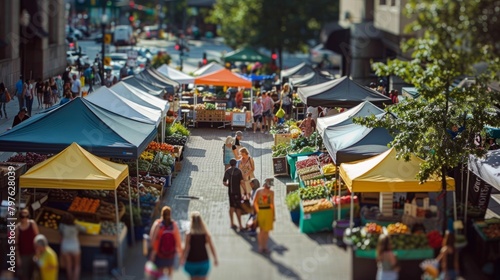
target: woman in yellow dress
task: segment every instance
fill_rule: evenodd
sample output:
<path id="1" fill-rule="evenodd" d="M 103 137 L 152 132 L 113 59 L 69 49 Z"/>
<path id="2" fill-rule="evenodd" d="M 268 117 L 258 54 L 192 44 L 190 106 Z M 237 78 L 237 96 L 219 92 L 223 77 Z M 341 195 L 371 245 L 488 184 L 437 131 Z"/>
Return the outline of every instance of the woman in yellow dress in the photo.
<path id="1" fill-rule="evenodd" d="M 269 253 L 267 246 L 268 241 L 269 237 L 269 232 L 273 229 L 273 225 L 275 218 L 274 191 L 270 189 L 274 184 L 274 178 L 267 178 L 262 187 L 258 189 L 255 195 L 254 202 L 254 206 L 255 212 L 257 216 L 257 223 L 259 228 L 258 239 L 258 247 L 260 253 Z"/>

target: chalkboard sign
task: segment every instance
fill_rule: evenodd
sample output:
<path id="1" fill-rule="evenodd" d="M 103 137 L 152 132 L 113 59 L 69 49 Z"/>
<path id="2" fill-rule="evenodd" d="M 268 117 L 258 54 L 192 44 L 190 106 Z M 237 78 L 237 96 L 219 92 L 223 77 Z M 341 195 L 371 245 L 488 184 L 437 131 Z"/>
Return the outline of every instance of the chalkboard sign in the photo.
<path id="1" fill-rule="evenodd" d="M 287 157 L 276 157 L 278 158 L 273 158 L 273 167 L 274 175 L 277 176 L 288 175 L 288 164 L 286 158 Z"/>
<path id="2" fill-rule="evenodd" d="M 232 124 L 230 124 L 234 127 L 245 127 L 246 125 L 246 113 L 237 113 L 233 112 L 232 115 Z"/>

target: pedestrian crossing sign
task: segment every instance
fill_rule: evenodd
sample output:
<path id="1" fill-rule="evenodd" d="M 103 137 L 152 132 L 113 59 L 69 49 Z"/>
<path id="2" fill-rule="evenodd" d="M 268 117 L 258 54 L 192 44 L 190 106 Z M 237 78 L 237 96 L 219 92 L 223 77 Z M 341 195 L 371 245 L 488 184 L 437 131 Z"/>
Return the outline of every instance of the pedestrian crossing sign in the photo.
<path id="1" fill-rule="evenodd" d="M 104 39 L 104 43 L 106 44 L 110 44 L 111 42 L 111 34 L 105 34 Z"/>
<path id="2" fill-rule="evenodd" d="M 109 57 L 105 57 L 104 60 L 104 65 L 109 66 L 111 65 L 111 58 Z"/>

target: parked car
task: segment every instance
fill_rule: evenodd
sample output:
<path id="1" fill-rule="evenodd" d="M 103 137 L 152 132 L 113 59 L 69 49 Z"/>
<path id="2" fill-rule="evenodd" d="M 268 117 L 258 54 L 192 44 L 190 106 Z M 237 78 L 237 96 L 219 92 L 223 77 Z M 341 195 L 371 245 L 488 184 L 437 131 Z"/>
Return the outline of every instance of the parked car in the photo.
<path id="1" fill-rule="evenodd" d="M 317 64 L 321 63 L 326 64 L 327 67 L 340 67 L 340 66 L 342 62 L 342 57 L 341 55 L 330 50 L 325 48 L 323 44 L 320 44 L 310 49 L 310 61 Z"/>
<path id="2" fill-rule="evenodd" d="M 67 51 L 67 63 L 70 65 L 75 65 L 77 62 L 79 57 L 79 53 L 76 51 Z M 84 53 L 81 53 L 80 58 L 80 66 L 83 66 L 87 64 L 90 65 L 90 60 L 88 56 Z"/>
<path id="3" fill-rule="evenodd" d="M 122 65 L 122 66 L 126 64 L 128 59 L 128 55 L 125 53 L 110 53 L 105 55 L 107 57 L 111 58 L 112 65 L 114 63 Z"/>
<path id="4" fill-rule="evenodd" d="M 113 35 L 113 42 L 115 46 L 128 46 L 135 45 L 136 43 L 135 37 L 131 26 L 129 25 L 119 25 L 115 27 Z"/>

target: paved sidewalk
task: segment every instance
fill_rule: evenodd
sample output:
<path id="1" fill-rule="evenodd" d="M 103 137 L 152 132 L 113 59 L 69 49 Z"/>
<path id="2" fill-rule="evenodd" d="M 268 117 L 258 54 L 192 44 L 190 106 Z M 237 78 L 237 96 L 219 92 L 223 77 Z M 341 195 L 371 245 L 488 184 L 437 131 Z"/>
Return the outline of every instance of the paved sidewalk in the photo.
<path id="1" fill-rule="evenodd" d="M 338 248 L 332 242 L 332 233 L 326 233 L 306 235 L 299 232 L 297 226 L 292 223 L 284 202 L 285 192 L 285 183 L 290 181 L 290 178 L 279 177 L 275 179 L 276 206 L 277 205 L 275 228 L 271 233 L 272 252 L 269 257 L 257 253 L 257 242 L 255 237 L 251 237 L 246 233 L 237 233 L 229 228 L 227 190 L 222 184 L 222 180 L 224 168 L 222 162 L 222 145 L 226 136 L 235 133 L 230 130 L 220 130 L 213 128 L 194 128 L 184 154 L 182 170 L 173 182 L 173 186 L 169 188 L 163 203 L 172 207 L 174 219 L 179 222 L 183 231 L 189 228 L 188 217 L 190 211 L 200 211 L 212 234 L 219 259 L 219 266 L 212 269 L 208 279 L 351 279 L 351 264 L 348 252 Z M 261 182 L 266 178 L 272 176 L 271 146 L 273 142 L 273 136 L 245 131 L 242 145 L 249 148 L 250 154 L 254 158 L 256 167 L 255 175 Z M 141 253 L 141 244 L 130 248 L 129 256 L 125 262 L 126 274 L 141 280 L 145 259 Z M 201 200 L 184 200 L 174 199 L 178 195 L 200 196 Z M 174 279 L 189 279 L 181 269 L 174 273 Z M 243 221 L 247 219 L 245 214 Z"/>

